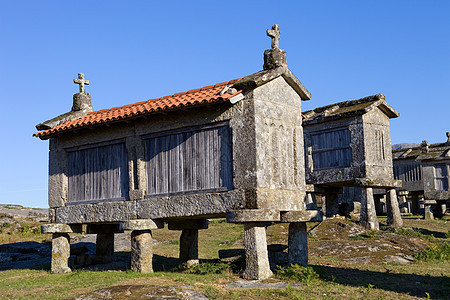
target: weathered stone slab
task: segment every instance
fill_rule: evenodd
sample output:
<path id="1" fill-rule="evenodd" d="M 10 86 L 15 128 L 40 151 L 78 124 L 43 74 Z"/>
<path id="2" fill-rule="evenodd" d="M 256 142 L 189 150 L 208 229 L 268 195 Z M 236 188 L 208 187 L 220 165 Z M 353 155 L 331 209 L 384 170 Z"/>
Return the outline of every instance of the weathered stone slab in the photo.
<path id="1" fill-rule="evenodd" d="M 67 224 L 55 223 L 51 223 L 53 224 L 49 224 L 41 225 L 41 232 L 42 234 L 55 233 L 73 233 L 73 231 L 71 227 Z"/>
<path id="2" fill-rule="evenodd" d="M 254 280 L 261 280 L 266 279 L 274 275 L 270 269 L 267 247 L 266 234 L 264 223 L 253 223 L 244 223 L 244 242 L 246 258 L 246 268 L 244 272 L 244 278 Z"/>
<path id="3" fill-rule="evenodd" d="M 145 273 L 153 273 L 153 266 L 152 261 L 153 257 L 152 240 L 152 234 L 151 230 L 133 230 L 131 233 L 131 269 L 138 272 Z"/>
<path id="4" fill-rule="evenodd" d="M 177 230 L 194 229 L 198 230 L 203 229 L 208 229 L 209 223 L 210 222 L 206 219 L 186 219 L 188 220 L 170 221 L 168 223 L 168 229 L 171 230 Z"/>
<path id="5" fill-rule="evenodd" d="M 120 226 L 122 229 L 126 231 L 131 230 L 148 230 L 164 228 L 164 221 L 160 220 L 144 219 L 138 219 L 134 220 L 130 220 L 122 222 Z"/>
<path id="6" fill-rule="evenodd" d="M 245 249 L 223 249 L 218 251 L 219 259 L 223 262 L 244 262 L 245 260 Z"/>
<path id="7" fill-rule="evenodd" d="M 281 212 L 280 222 L 284 223 L 297 222 L 319 222 L 323 220 L 323 216 L 321 212 L 317 210 L 307 210 L 305 211 L 295 211 Z"/>
<path id="8" fill-rule="evenodd" d="M 354 186 L 363 187 L 368 187 L 389 188 L 398 188 L 402 187 L 402 181 L 400 180 L 394 180 L 375 178 L 377 179 L 369 178 L 356 178 L 354 181 Z"/>
<path id="9" fill-rule="evenodd" d="M 258 222 L 276 221 L 280 221 L 280 211 L 268 209 L 245 209 L 241 210 L 234 210 L 227 212 L 227 222 L 232 223 Z"/>
<path id="10" fill-rule="evenodd" d="M 421 202 L 425 205 L 436 205 L 437 203 L 437 201 L 436 200 L 432 200 L 426 199 Z"/>
<path id="11" fill-rule="evenodd" d="M 130 190 L 129 192 L 129 196 L 130 200 L 134 200 L 132 201 L 139 200 L 144 200 L 145 193 L 144 190 Z"/>

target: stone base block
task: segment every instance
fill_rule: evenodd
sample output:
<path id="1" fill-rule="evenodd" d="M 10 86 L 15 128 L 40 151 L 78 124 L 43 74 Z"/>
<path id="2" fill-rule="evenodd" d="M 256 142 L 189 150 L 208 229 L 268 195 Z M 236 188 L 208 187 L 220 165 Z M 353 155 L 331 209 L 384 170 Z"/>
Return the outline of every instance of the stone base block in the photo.
<path id="1" fill-rule="evenodd" d="M 308 210 L 304 211 L 295 211 L 281 212 L 280 221 L 281 222 L 285 223 L 296 222 L 319 222 L 323 220 L 323 216 L 321 212 L 317 210 Z"/>
<path id="2" fill-rule="evenodd" d="M 138 219 L 134 220 L 131 220 L 125 221 L 120 224 L 121 229 L 125 231 L 144 230 L 150 230 L 164 228 L 164 223 L 162 220 L 142 219 Z"/>
<path id="3" fill-rule="evenodd" d="M 86 233 L 91 234 L 107 234 L 122 233 L 123 231 L 120 223 L 108 224 L 98 224 L 92 223 L 94 224 L 88 224 L 87 226 Z"/>
<path id="4" fill-rule="evenodd" d="M 227 222 L 232 223 L 260 222 L 267 222 L 280 221 L 280 211 L 276 210 L 268 209 L 244 209 L 240 210 L 236 210 L 228 211 L 226 216 Z"/>
<path id="5" fill-rule="evenodd" d="M 50 224 L 46 224 L 41 226 L 41 232 L 42 234 L 55 233 L 73 233 L 73 231 L 71 227 L 67 224 L 56 223 L 52 223 Z"/>
<path id="6" fill-rule="evenodd" d="M 170 221 L 168 223 L 168 229 L 171 230 L 177 230 L 194 229 L 198 230 L 203 229 L 208 229 L 209 223 L 210 222 L 206 219 L 190 219 L 186 220 Z"/>

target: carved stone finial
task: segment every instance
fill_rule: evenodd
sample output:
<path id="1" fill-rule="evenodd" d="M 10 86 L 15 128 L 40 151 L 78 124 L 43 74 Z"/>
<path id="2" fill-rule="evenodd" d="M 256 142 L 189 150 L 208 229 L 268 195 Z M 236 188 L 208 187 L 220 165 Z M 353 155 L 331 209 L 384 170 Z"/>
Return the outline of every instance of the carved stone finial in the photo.
<path id="1" fill-rule="evenodd" d="M 446 133 L 447 139 L 448 137 L 447 143 L 450 144 L 450 132 L 446 132 Z"/>
<path id="2" fill-rule="evenodd" d="M 279 47 L 279 41 L 280 37 L 279 26 L 280 25 L 276 24 L 272 26 L 272 29 L 268 29 L 266 32 L 268 36 L 272 38 L 271 44 L 271 48 L 274 49 L 278 49 Z"/>
<path id="3" fill-rule="evenodd" d="M 79 84 L 79 87 L 80 93 L 85 93 L 85 88 L 84 84 L 89 85 L 89 80 L 85 80 L 84 77 L 84 73 L 78 73 L 78 79 L 74 79 L 74 83 L 77 84 Z"/>
<path id="4" fill-rule="evenodd" d="M 423 142 L 422 140 L 421 147 L 421 151 L 422 153 L 426 153 L 429 152 L 429 148 L 430 144 L 429 145 L 428 141 L 424 140 Z"/>
<path id="5" fill-rule="evenodd" d="M 286 67 L 286 52 L 279 48 L 279 41 L 280 37 L 279 26 L 280 25 L 276 24 L 272 26 L 272 29 L 268 29 L 266 32 L 268 36 L 272 38 L 272 45 L 271 49 L 267 49 L 264 53 L 264 62 L 263 69 L 265 70 L 274 69 L 280 67 Z"/>

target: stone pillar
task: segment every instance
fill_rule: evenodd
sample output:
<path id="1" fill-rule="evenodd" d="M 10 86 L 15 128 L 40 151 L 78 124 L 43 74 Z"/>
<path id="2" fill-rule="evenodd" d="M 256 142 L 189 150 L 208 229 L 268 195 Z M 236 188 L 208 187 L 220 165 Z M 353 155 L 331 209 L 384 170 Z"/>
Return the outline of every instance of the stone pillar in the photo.
<path id="1" fill-rule="evenodd" d="M 70 237 L 68 233 L 53 233 L 52 238 L 52 248 L 51 271 L 54 273 L 67 273 L 72 271 L 68 266 L 68 262 L 70 255 Z"/>
<path id="2" fill-rule="evenodd" d="M 246 260 L 246 268 L 244 272 L 244 278 L 252 280 L 261 280 L 269 278 L 273 275 L 269 263 L 265 227 L 263 222 L 251 222 L 247 223 L 244 223 L 244 241 Z"/>
<path id="3" fill-rule="evenodd" d="M 436 202 L 438 201 L 425 199 L 424 201 L 423 199 L 424 211 L 424 218 L 427 220 L 433 220 L 434 218 L 433 209 L 432 211 L 432 206 L 434 206 L 438 203 Z"/>
<path id="4" fill-rule="evenodd" d="M 405 191 L 399 191 L 399 195 L 398 199 L 400 212 L 405 214 L 408 213 L 408 205 L 406 197 L 407 193 L 406 195 Z"/>
<path id="5" fill-rule="evenodd" d="M 401 218 L 399 206 L 397 199 L 396 189 L 388 189 L 387 192 L 386 207 L 387 205 L 387 225 L 393 228 L 400 228 L 403 226 L 403 222 Z"/>
<path id="6" fill-rule="evenodd" d="M 121 223 L 121 228 L 126 231 L 131 231 L 131 269 L 137 272 L 146 273 L 153 273 L 153 266 L 152 262 L 153 258 L 152 239 L 152 229 L 164 228 L 164 223 L 162 220 L 142 219 L 137 219 L 133 220 L 128 220 Z"/>
<path id="7" fill-rule="evenodd" d="M 324 199 L 325 197 L 325 216 L 328 217 L 333 217 L 333 216 L 338 214 L 338 203 L 337 194 L 331 193 L 326 193 Z"/>
<path id="8" fill-rule="evenodd" d="M 434 217 L 433 213 L 431 209 L 431 205 L 429 204 L 425 204 L 424 211 L 424 218 L 427 220 L 433 220 L 434 218 Z"/>
<path id="9" fill-rule="evenodd" d="M 441 201 L 443 202 L 438 203 L 438 205 L 437 209 L 439 209 L 439 217 L 441 218 L 445 216 L 447 210 L 446 201 Z"/>
<path id="10" fill-rule="evenodd" d="M 94 262 L 99 263 L 108 263 L 113 261 L 114 249 L 114 233 L 98 233 L 96 239 L 96 254 L 94 258 Z"/>
<path id="11" fill-rule="evenodd" d="M 309 192 L 307 192 L 306 195 L 306 209 L 309 210 L 316 210 L 317 208 L 317 206 L 314 194 Z"/>
<path id="12" fill-rule="evenodd" d="M 180 251 L 179 255 L 180 261 L 180 266 L 183 268 L 188 268 L 194 265 L 199 263 L 198 256 L 198 229 L 183 229 L 180 238 Z"/>
<path id="13" fill-rule="evenodd" d="M 373 192 L 372 188 L 361 188 L 361 200 L 360 223 L 368 229 L 373 230 L 379 230 L 379 224 L 377 219 L 374 200 L 373 196 Z"/>
<path id="14" fill-rule="evenodd" d="M 299 223 L 290 223 L 289 226 L 288 249 L 288 264 L 296 264 L 304 266 L 308 266 L 308 259 L 307 236 L 307 231 L 305 222 Z"/>
<path id="15" fill-rule="evenodd" d="M 151 230 L 135 230 L 131 232 L 131 269 L 134 271 L 144 273 L 152 273 L 153 271 L 152 258 L 153 260 L 152 238 L 152 234 Z"/>

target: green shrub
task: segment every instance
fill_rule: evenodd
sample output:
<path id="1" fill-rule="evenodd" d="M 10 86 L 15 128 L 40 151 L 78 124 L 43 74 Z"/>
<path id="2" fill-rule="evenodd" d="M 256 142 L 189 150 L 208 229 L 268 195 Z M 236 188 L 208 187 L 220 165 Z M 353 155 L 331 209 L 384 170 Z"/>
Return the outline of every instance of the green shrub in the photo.
<path id="1" fill-rule="evenodd" d="M 291 280 L 304 283 L 309 283 L 314 280 L 319 278 L 319 276 L 316 272 L 312 267 L 307 267 L 301 266 L 297 264 L 292 264 L 287 267 L 278 267 L 277 271 L 276 272 L 276 277 L 283 280 Z"/>
<path id="2" fill-rule="evenodd" d="M 415 258 L 419 260 L 427 261 L 434 260 L 443 261 L 450 260 L 450 244 L 448 243 L 437 243 L 429 247 L 423 251 L 415 254 Z"/>
<path id="3" fill-rule="evenodd" d="M 225 264 L 217 263 L 201 263 L 192 266 L 184 271 L 187 273 L 200 275 L 215 274 L 221 274 L 226 271 L 229 270 L 229 266 Z"/>

